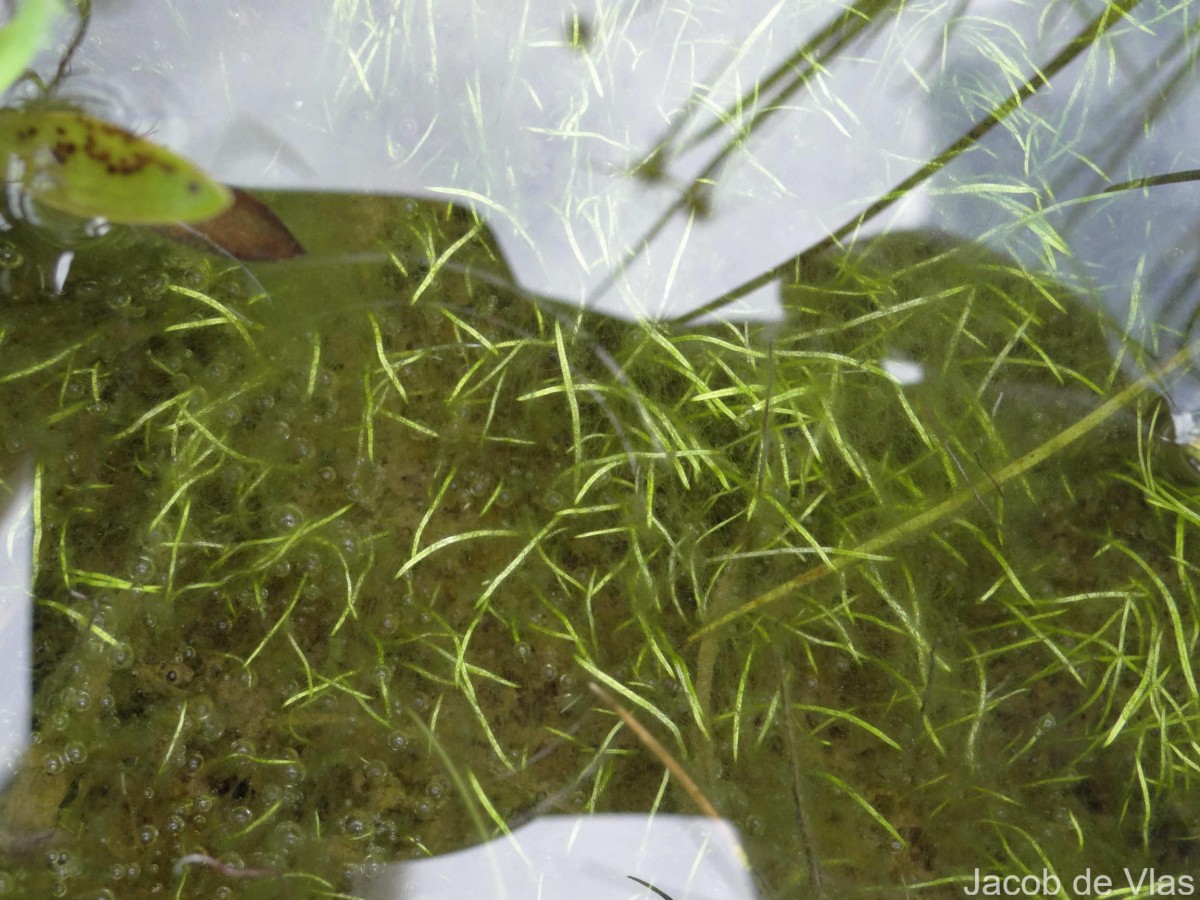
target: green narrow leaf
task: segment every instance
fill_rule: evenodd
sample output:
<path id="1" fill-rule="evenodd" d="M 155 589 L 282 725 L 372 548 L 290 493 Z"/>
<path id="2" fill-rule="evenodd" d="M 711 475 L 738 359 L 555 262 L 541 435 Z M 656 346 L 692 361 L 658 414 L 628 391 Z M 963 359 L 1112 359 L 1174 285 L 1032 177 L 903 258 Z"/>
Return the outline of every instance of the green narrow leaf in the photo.
<path id="1" fill-rule="evenodd" d="M 76 111 L 29 108 L 0 110 L 0 151 L 16 156 L 21 161 L 23 188 L 40 204 L 82 218 L 102 217 L 116 223 L 150 225 L 202 221 L 223 212 L 232 202 L 232 193 L 185 159 L 123 129 Z"/>
<path id="2" fill-rule="evenodd" d="M 58 0 L 23 0 L 11 20 L 0 31 L 0 90 L 6 90 L 28 67 L 37 51 L 45 46 L 46 37 L 56 17 L 62 14 L 63 10 Z"/>

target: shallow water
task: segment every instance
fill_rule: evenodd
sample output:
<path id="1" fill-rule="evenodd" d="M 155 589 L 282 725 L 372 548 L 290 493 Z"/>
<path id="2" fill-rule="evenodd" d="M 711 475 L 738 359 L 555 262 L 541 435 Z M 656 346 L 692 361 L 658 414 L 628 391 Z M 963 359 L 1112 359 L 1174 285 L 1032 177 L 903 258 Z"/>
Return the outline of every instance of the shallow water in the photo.
<path id="1" fill-rule="evenodd" d="M 1161 867 L 1175 859 L 1190 816 L 1175 729 L 1187 727 L 1191 573 L 1169 550 L 1192 528 L 1184 506 L 1172 514 L 1162 498 L 1194 496 L 1185 481 L 1150 487 L 1136 468 L 1139 429 L 1095 427 L 1024 472 L 1005 467 L 1063 432 L 1049 408 L 995 415 L 995 393 L 1037 386 L 1109 399 L 1124 387 L 1097 319 L 1065 292 L 988 254 L 934 234 L 897 235 L 857 256 L 828 254 L 780 292 L 790 316 L 782 326 L 630 324 L 540 301 L 512 286 L 489 231 L 462 210 L 401 200 L 305 195 L 266 196 L 311 255 L 251 268 L 122 228 L 77 247 L 62 295 L 44 287 L 63 249 L 23 226 L 12 231 L 4 327 L 3 431 L 12 472 L 32 458 L 38 466 L 35 742 L 4 799 L 5 885 L 15 896 L 186 893 L 260 897 L 350 891 L 370 866 L 441 853 L 488 838 L 495 823 L 555 812 L 691 810 L 686 794 L 585 688 L 589 680 L 620 686 L 626 703 L 692 773 L 718 810 L 742 828 L 763 896 L 795 896 L 818 873 L 828 893 L 880 893 L 1053 859 L 1063 872 L 1120 858 Z M 1131 779 L 1151 745 L 1159 788 L 1146 819 L 1129 814 Z M 197 852 L 264 874 L 249 880 L 175 862 Z M 902 357 L 927 377 L 902 389 L 880 365 Z M 775 598 L 703 637 L 700 628 L 763 596 Z M 1170 446 L 1144 444 L 1152 468 Z"/>
<path id="2" fill-rule="evenodd" d="M 1172 187 L 1100 196 L 1103 184 L 1176 165 L 1162 155 L 1191 84 L 1178 11 L 1134 10 L 1078 60 L 1074 93 L 1038 93 L 933 180 L 874 221 L 886 234 L 820 242 L 1001 102 L 1013 70 L 1051 59 L 1094 10 L 1054 3 L 1037 22 L 1003 22 L 991 5 L 862 5 L 868 30 L 769 103 L 779 110 L 758 123 L 745 85 L 796 74 L 796 41 L 833 15 L 819 4 L 749 10 L 598 10 L 567 33 L 560 11 L 409 9 L 339 4 L 314 37 L 291 12 L 233 10 L 223 55 L 202 53 L 222 18 L 157 7 L 171 37 L 122 48 L 117 10 L 80 55 L 80 79 L 142 60 L 121 95 L 136 119 L 192 122 L 190 152 L 221 176 L 323 190 L 256 192 L 306 250 L 289 261 L 242 263 L 196 236 L 13 221 L 0 246 L 0 478 L 34 485 L 34 742 L 0 798 L 0 896 L 358 896 L 387 864 L 447 853 L 548 813 L 696 811 L 670 770 L 587 686 L 606 684 L 741 831 L 762 897 L 959 895 L 976 876 L 1053 872 L 1069 883 L 1082 874 L 1188 876 L 1195 861 L 1197 564 L 1197 480 L 1165 425 L 1187 410 L 1189 301 L 1184 245 Z M 1144 58 L 1179 76 L 1160 103 L 1120 87 Z M 668 317 L 706 304 L 726 319 L 696 325 Z M 686 124 L 656 158 L 664 108 Z M 322 60 L 289 81 L 287 57 Z M 165 108 L 146 102 L 145 79 L 156 80 Z M 710 156 L 738 149 L 694 185 Z"/>

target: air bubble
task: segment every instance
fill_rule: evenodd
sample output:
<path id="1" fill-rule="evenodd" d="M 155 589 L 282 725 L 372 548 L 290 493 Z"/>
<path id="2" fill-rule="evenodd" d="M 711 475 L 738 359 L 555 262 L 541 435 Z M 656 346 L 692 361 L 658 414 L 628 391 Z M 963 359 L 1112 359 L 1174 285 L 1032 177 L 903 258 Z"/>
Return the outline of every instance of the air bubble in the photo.
<path id="1" fill-rule="evenodd" d="M 112 231 L 112 223 L 107 219 L 101 216 L 97 216 L 88 219 L 83 225 L 82 229 L 85 236 L 92 239 L 104 237 Z"/>
<path id="2" fill-rule="evenodd" d="M 343 533 L 338 540 L 338 546 L 346 557 L 353 558 L 358 554 L 360 547 L 359 543 L 355 535 L 348 533 Z"/>
<path id="3" fill-rule="evenodd" d="M 149 846 L 153 844 L 157 841 L 159 834 L 157 827 L 152 824 L 147 823 L 138 831 L 138 842 L 143 846 Z"/>
<path id="4" fill-rule="evenodd" d="M 22 255 L 14 243 L 9 241 L 0 242 L 0 269 L 9 270 L 17 268 L 21 266 L 24 260 Z"/>
<path id="5" fill-rule="evenodd" d="M 83 870 L 82 862 L 79 858 L 65 851 L 48 853 L 47 861 L 53 876 L 57 879 L 63 879 L 55 884 L 52 890 L 54 896 L 66 896 L 67 890 L 67 880 L 79 876 Z"/>
<path id="6" fill-rule="evenodd" d="M 79 301 L 83 303 L 93 303 L 99 300 L 102 294 L 102 290 L 100 284 L 95 281 L 85 280 L 74 283 L 73 288 L 73 296 Z"/>
<path id="7" fill-rule="evenodd" d="M 232 825 L 240 828 L 250 824 L 253 820 L 253 811 L 248 807 L 242 805 L 231 810 L 229 814 L 229 818 Z"/>
<path id="8" fill-rule="evenodd" d="M 138 287 L 144 296 L 150 299 L 156 299 L 164 293 L 169 285 L 169 281 L 165 273 L 153 271 L 143 271 L 137 278 Z"/>
<path id="9" fill-rule="evenodd" d="M 467 489 L 468 493 L 476 497 L 482 497 L 490 492 L 494 485 L 494 479 L 492 475 L 485 470 L 473 470 L 468 471 L 466 475 Z"/>
<path id="10" fill-rule="evenodd" d="M 381 842 L 392 843 L 398 840 L 400 830 L 395 820 L 388 818 L 378 818 L 375 823 L 375 832 L 377 843 Z"/>
<path id="11" fill-rule="evenodd" d="M 369 881 L 379 878 L 385 870 L 385 865 L 381 861 L 372 859 L 367 859 L 360 865 L 360 873 L 363 878 Z"/>
<path id="12" fill-rule="evenodd" d="M 206 285 L 207 279 L 207 274 L 205 270 L 198 266 L 185 266 L 180 269 L 176 275 L 176 280 L 180 285 L 194 289 L 201 289 Z"/>
<path id="13" fill-rule="evenodd" d="M 210 697 L 202 694 L 193 697 L 190 701 L 190 714 L 199 722 L 203 722 L 211 718 L 214 714 L 215 710 L 215 706 Z"/>
<path id="14" fill-rule="evenodd" d="M 341 832 L 352 838 L 356 838 L 366 836 L 369 830 L 369 821 L 364 813 L 358 811 L 354 811 L 344 816 L 340 823 Z"/>
<path id="15" fill-rule="evenodd" d="M 302 520 L 302 514 L 296 507 L 288 506 L 277 510 L 272 516 L 272 525 L 279 530 L 289 531 L 295 528 Z"/>
<path id="16" fill-rule="evenodd" d="M 296 761 L 280 767 L 279 773 L 285 785 L 292 788 L 302 782 L 305 776 L 305 769 L 302 763 Z"/>
<path id="17" fill-rule="evenodd" d="M 232 742 L 230 749 L 231 756 L 254 756 L 256 752 L 256 746 L 250 739 L 241 738 Z"/>
<path id="18" fill-rule="evenodd" d="M 304 832 L 299 825 L 293 822 L 285 822 L 276 827 L 271 837 L 271 845 L 277 850 L 285 853 L 300 848 L 305 842 Z"/>

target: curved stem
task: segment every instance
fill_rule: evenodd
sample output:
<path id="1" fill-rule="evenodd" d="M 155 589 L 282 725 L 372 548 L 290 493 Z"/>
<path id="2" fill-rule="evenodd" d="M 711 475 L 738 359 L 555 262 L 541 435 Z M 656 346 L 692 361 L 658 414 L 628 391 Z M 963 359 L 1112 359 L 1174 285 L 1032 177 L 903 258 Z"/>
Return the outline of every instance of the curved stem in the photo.
<path id="1" fill-rule="evenodd" d="M 77 5 L 80 17 L 76 30 L 59 63 L 54 76 L 46 88 L 47 93 L 52 93 L 66 76 L 71 60 L 83 41 L 90 23 L 91 11 L 91 0 L 78 0 Z"/>

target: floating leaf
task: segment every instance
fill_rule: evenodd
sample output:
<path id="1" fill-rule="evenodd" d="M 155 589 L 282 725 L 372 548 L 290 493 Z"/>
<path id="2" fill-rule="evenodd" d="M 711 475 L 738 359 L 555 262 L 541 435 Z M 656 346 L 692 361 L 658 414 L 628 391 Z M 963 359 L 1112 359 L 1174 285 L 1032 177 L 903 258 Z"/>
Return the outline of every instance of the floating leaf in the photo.
<path id="1" fill-rule="evenodd" d="M 233 203 L 230 191 L 187 160 L 132 133 L 79 112 L 54 109 L 0 109 L 0 151 L 16 157 L 21 162 L 21 180 L 27 193 L 44 206 L 84 218 L 102 217 L 118 224 L 159 224 L 202 221 L 221 213 Z"/>
<path id="2" fill-rule="evenodd" d="M 161 232 L 174 240 L 208 251 L 213 244 L 242 261 L 274 261 L 294 258 L 304 254 L 305 250 L 292 233 L 267 205 L 244 190 L 233 188 L 234 202 L 228 209 L 210 220 L 191 226 L 170 225 L 162 227 Z"/>
<path id="3" fill-rule="evenodd" d="M 27 69 L 37 51 L 45 46 L 46 37 L 56 17 L 62 14 L 63 10 L 58 0 L 23 0 L 11 20 L 0 31 L 0 90 L 5 90 Z"/>

